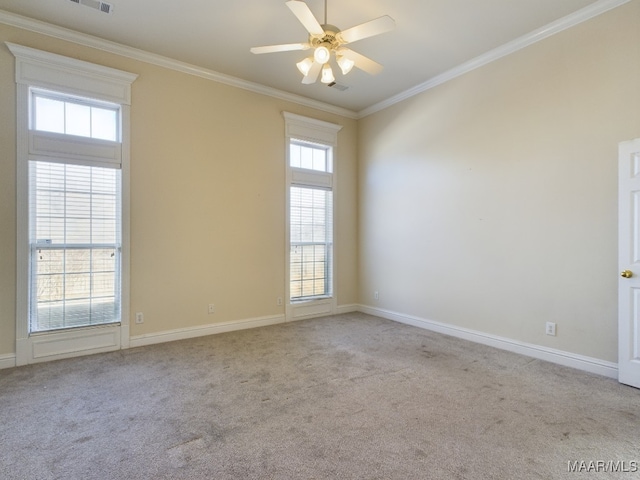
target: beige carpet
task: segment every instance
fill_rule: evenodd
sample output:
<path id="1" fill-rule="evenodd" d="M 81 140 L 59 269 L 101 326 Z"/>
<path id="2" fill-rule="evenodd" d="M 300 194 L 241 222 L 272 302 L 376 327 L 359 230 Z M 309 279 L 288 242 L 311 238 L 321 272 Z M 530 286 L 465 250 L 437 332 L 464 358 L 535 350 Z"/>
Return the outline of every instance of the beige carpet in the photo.
<path id="1" fill-rule="evenodd" d="M 640 391 L 608 379 L 362 314 L 348 314 L 0 371 L 0 479 L 13 479 L 397 479 L 471 479 L 640 478 L 640 441 Z M 612 468 L 624 471 L 604 473 Z"/>

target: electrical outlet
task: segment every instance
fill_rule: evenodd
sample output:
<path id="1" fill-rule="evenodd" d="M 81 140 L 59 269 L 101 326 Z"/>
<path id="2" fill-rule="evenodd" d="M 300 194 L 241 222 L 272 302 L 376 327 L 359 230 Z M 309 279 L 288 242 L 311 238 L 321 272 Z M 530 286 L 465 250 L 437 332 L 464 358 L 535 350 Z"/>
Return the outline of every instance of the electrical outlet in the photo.
<path id="1" fill-rule="evenodd" d="M 545 333 L 548 335 L 552 336 L 556 336 L 556 323 L 552 322 L 546 322 L 546 329 Z"/>
<path id="2" fill-rule="evenodd" d="M 208 314 L 212 314 L 215 313 L 215 305 L 213 304 L 209 304 L 208 307 Z"/>
<path id="3" fill-rule="evenodd" d="M 138 324 L 143 324 L 144 322 L 144 316 L 142 312 L 137 312 L 135 315 L 135 323 Z"/>
<path id="4" fill-rule="evenodd" d="M 374 298 L 375 300 L 379 300 L 379 293 L 378 291 L 374 291 Z"/>
<path id="5" fill-rule="evenodd" d="M 282 297 L 278 297 L 277 300 L 277 304 L 278 306 L 282 306 L 283 302 Z"/>

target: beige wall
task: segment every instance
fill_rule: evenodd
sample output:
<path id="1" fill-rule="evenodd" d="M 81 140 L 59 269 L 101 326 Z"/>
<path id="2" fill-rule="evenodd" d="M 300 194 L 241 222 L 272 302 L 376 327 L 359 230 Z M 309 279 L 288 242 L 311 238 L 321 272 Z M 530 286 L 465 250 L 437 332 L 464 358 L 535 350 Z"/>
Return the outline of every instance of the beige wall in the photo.
<path id="1" fill-rule="evenodd" d="M 0 355 L 15 352 L 15 306 L 16 290 L 15 286 L 16 276 L 16 186 L 15 182 L 16 176 L 15 154 L 16 148 L 16 104 L 14 68 L 11 62 L 13 58 L 9 51 L 3 44 L 0 50 Z M 0 24 L 0 36 L 4 30 Z"/>
<path id="2" fill-rule="evenodd" d="M 276 303 L 277 297 L 284 297 L 285 261 L 285 217 L 284 122 L 282 110 L 344 125 L 338 137 L 337 237 L 336 241 L 338 306 L 357 303 L 357 192 L 356 121 L 181 73 L 9 27 L 0 25 L 0 223 L 0 355 L 15 353 L 15 239 L 16 235 L 15 166 L 15 105 L 14 58 L 3 43 L 7 41 L 68 56 L 139 74 L 132 88 L 131 138 L 131 312 L 144 312 L 145 324 L 131 326 L 131 335 L 136 335 L 285 313 Z M 216 304 L 216 314 L 207 315 L 207 304 Z"/>
<path id="3" fill-rule="evenodd" d="M 145 325 L 132 325 L 132 335 L 280 314 L 275 298 L 284 294 L 284 110 L 343 125 L 338 146 L 337 289 L 339 305 L 361 304 L 616 362 L 617 143 L 640 135 L 640 33 L 633 20 L 640 17 L 640 1 L 635 1 L 357 122 L 276 99 L 10 27 L 0 25 L 0 39 L 140 74 L 133 86 L 131 172 L 131 312 L 145 312 Z M 15 352 L 15 90 L 12 55 L 0 42 L 0 355 Z M 545 321 L 558 323 L 558 337 L 544 336 Z M 216 315 L 206 315 L 207 303 L 216 303 Z"/>
<path id="4" fill-rule="evenodd" d="M 615 362 L 617 358 L 617 143 L 640 136 L 640 28 L 640 1 L 632 2 L 364 119 L 359 122 L 360 192 L 360 296 L 363 304 L 499 336 Z M 544 335 L 545 321 L 557 322 L 557 337 Z M 379 301 L 374 300 L 373 291 L 379 290 Z"/>

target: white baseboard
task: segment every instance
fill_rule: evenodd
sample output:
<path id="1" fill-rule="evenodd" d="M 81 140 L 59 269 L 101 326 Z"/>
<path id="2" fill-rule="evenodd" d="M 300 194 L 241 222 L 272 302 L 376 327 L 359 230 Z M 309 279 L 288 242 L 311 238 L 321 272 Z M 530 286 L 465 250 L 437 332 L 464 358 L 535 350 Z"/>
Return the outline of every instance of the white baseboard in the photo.
<path id="1" fill-rule="evenodd" d="M 12 368 L 16 366 L 16 355 L 14 354 L 3 354 L 5 355 L 0 355 L 0 369 Z"/>
<path id="2" fill-rule="evenodd" d="M 350 313 L 358 311 L 432 331 L 448 335 L 539 359 L 616 379 L 618 378 L 618 368 L 616 363 L 528 343 L 518 341 L 444 323 L 429 320 L 365 305 L 350 304 L 336 307 L 336 314 Z M 130 337 L 130 348 L 240 330 L 284 323 L 285 319 L 284 314 L 264 317 L 184 328 Z M 16 367 L 16 354 L 5 354 L 0 356 L 0 369 Z"/>
<path id="3" fill-rule="evenodd" d="M 359 305 L 358 310 L 362 312 L 406 324 L 471 341 L 534 358 L 582 370 L 588 372 L 616 379 L 618 378 L 618 367 L 616 363 L 611 362 L 550 348 L 518 341 L 444 323 L 428 320 L 413 316 L 364 305 Z"/>
<path id="4" fill-rule="evenodd" d="M 156 333 L 139 335 L 130 337 L 129 348 L 167 342 L 222 333 L 284 323 L 285 319 L 285 315 L 274 315 L 250 319 L 211 324 L 207 325 L 164 331 Z"/>

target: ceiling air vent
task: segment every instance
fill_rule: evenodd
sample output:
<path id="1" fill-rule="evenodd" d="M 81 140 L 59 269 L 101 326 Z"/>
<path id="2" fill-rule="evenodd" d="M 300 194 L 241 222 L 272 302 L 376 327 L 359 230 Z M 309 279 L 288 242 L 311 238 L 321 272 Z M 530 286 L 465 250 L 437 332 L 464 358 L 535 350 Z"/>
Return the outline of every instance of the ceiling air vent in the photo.
<path id="1" fill-rule="evenodd" d="M 109 3 L 97 0 L 70 0 L 71 2 L 83 5 L 105 13 L 110 14 L 113 12 L 113 5 Z"/>
<path id="2" fill-rule="evenodd" d="M 334 81 L 328 84 L 327 85 L 340 91 L 344 91 L 348 89 L 350 87 L 340 84 L 339 84 Z"/>

